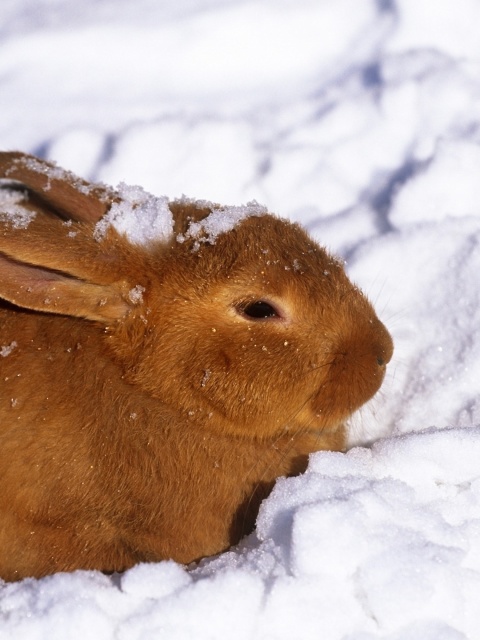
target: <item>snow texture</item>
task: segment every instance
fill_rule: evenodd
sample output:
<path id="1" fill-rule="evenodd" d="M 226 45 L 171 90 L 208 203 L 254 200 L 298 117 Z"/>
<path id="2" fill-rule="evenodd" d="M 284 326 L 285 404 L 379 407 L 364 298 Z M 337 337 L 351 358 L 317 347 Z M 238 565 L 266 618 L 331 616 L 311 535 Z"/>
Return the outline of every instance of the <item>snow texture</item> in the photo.
<path id="1" fill-rule="evenodd" d="M 144 192 L 231 204 L 254 201 L 307 227 L 315 237 L 346 261 L 350 276 L 369 295 L 395 339 L 395 354 L 380 394 L 351 421 L 352 447 L 346 454 L 324 452 L 313 455 L 304 476 L 279 480 L 260 510 L 256 532 L 231 551 L 188 568 L 169 562 L 139 565 L 121 575 L 79 572 L 0 586 L 0 640 L 68 640 L 82 637 L 100 640 L 206 639 L 277 640 L 466 640 L 480 640 L 480 192 L 480 3 L 476 0 L 246 0 L 83 0 L 2 0 L 0 66 L 0 148 L 33 152 L 96 182 L 142 184 L 126 194 L 130 210 L 143 209 L 131 242 L 167 241 L 173 233 L 165 202 Z M 124 211 L 120 205 L 106 222 L 125 233 Z M 14 221 L 21 204 L 14 197 L 0 219 Z M 100 242 L 107 228 L 97 227 Z"/>
<path id="2" fill-rule="evenodd" d="M 166 196 L 156 197 L 149 193 L 139 186 L 130 186 L 121 182 L 117 188 L 120 199 L 112 204 L 109 210 L 94 227 L 94 237 L 99 243 L 105 236 L 110 225 L 120 234 L 125 235 L 132 244 L 147 245 L 153 241 L 167 243 L 173 235 L 173 217 L 168 205 L 168 200 Z"/>
<path id="3" fill-rule="evenodd" d="M 191 221 L 186 232 L 177 236 L 177 241 L 183 243 L 189 238 L 197 239 L 194 247 L 198 248 L 201 243 L 215 244 L 217 237 L 221 234 L 230 231 L 238 224 L 242 221 L 252 216 L 261 216 L 267 213 L 267 208 L 254 201 L 242 206 L 217 206 L 210 203 L 203 202 L 197 203 L 197 206 L 207 206 L 213 210 L 207 217 L 198 222 Z M 188 203 L 193 200 L 187 199 Z"/>
<path id="4" fill-rule="evenodd" d="M 21 204 L 25 202 L 26 197 L 23 193 L 13 190 L 3 188 L 1 195 L 1 199 L 0 222 L 6 222 L 14 228 L 17 229 L 26 229 L 35 217 L 36 213 L 33 211 L 28 209 Z"/>

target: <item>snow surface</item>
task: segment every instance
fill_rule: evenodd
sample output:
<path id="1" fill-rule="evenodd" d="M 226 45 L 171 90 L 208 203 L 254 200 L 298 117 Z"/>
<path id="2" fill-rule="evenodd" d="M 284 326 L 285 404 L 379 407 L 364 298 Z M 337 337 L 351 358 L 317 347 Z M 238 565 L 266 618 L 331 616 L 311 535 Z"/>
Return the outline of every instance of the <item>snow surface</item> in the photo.
<path id="1" fill-rule="evenodd" d="M 138 184 L 151 193 L 208 200 L 230 205 L 256 200 L 275 212 L 303 223 L 318 240 L 345 259 L 351 276 L 368 294 L 395 338 L 396 351 L 383 387 L 376 399 L 352 421 L 352 444 L 377 440 L 373 447 L 359 446 L 346 453 L 313 454 L 307 474 L 279 482 L 259 513 L 257 530 L 236 549 L 189 569 L 170 562 L 137 566 L 121 576 L 79 572 L 0 586 L 0 640 L 85 638 L 104 640 L 202 639 L 453 640 L 480 638 L 480 252 L 480 49 L 478 0 L 162 0 L 83 0 L 2 0 L 0 71 L 0 148 L 34 152 L 96 182 Z"/>

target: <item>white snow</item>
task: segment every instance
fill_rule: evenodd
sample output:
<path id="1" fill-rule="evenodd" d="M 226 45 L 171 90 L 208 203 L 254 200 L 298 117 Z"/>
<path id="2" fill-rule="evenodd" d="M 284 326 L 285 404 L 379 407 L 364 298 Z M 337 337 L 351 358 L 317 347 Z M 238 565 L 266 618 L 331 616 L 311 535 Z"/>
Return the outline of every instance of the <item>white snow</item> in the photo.
<path id="1" fill-rule="evenodd" d="M 156 197 L 149 193 L 139 186 L 130 186 L 120 182 L 116 190 L 121 198 L 118 202 L 114 202 L 107 213 L 99 220 L 94 229 L 94 237 L 99 242 L 103 239 L 110 225 L 119 233 L 126 236 L 132 244 L 147 245 L 152 241 L 168 242 L 173 234 L 173 217 L 168 205 L 168 200 L 166 196 Z"/>
<path id="2" fill-rule="evenodd" d="M 480 637 L 480 127 L 480 5 L 478 0 L 243 0 L 103 0 L 4 0 L 2 6 L 0 69 L 0 148 L 34 152 L 96 182 L 138 184 L 97 230 L 100 241 L 109 223 L 136 242 L 167 241 L 173 232 L 165 201 L 145 192 L 235 205 L 255 201 L 306 226 L 314 236 L 345 260 L 351 277 L 367 292 L 394 337 L 396 351 L 381 392 L 352 421 L 349 453 L 315 453 L 304 476 L 279 480 L 271 496 L 262 505 L 255 532 L 235 549 L 188 569 L 171 562 L 139 565 L 122 575 L 79 572 L 0 586 L 0 639 L 27 640 L 93 638 L 100 640 L 180 639 L 475 640 Z M 217 232 L 204 226 L 190 229 L 214 240 Z M 22 203 L 12 199 L 0 215 L 4 217 Z"/>
<path id="3" fill-rule="evenodd" d="M 11 353 L 18 345 L 16 341 L 12 341 L 9 345 L 6 345 L 0 346 L 0 356 L 2 357 L 6 357 L 11 354 Z"/>
<path id="4" fill-rule="evenodd" d="M 33 157 L 19 157 L 14 160 L 11 168 L 5 172 L 6 177 L 14 176 L 15 170 L 17 166 L 25 167 L 30 171 L 44 175 L 47 179 L 47 183 L 42 187 L 46 191 L 50 190 L 51 186 L 51 180 L 66 180 L 74 184 L 77 190 L 87 195 L 91 193 L 95 188 L 96 184 L 84 184 L 81 178 L 80 178 L 70 171 L 59 166 L 54 162 L 50 165 L 46 165 Z M 104 194 L 105 199 L 108 194 Z M 110 191 L 107 187 L 107 192 Z"/>
<path id="5" fill-rule="evenodd" d="M 22 205 L 26 200 L 26 195 L 18 191 L 3 188 L 0 192 L 0 222 L 6 222 L 14 228 L 17 229 L 26 229 L 35 217 L 36 213 Z"/>
<path id="6" fill-rule="evenodd" d="M 246 219 L 253 216 L 261 216 L 267 213 L 266 207 L 257 203 L 255 200 L 244 205 L 238 206 L 217 206 L 201 202 L 197 206 L 205 205 L 212 209 L 211 213 L 202 220 L 198 222 L 191 221 L 185 233 L 177 235 L 177 241 L 181 243 L 185 242 L 188 238 L 197 239 L 194 247 L 198 248 L 201 243 L 215 244 L 216 240 L 219 235 L 232 230 L 237 224 Z M 192 202 L 191 199 L 186 199 L 187 202 Z"/>
<path id="7" fill-rule="evenodd" d="M 140 304 L 143 300 L 143 293 L 145 292 L 145 288 L 141 285 L 137 285 L 131 289 L 128 294 L 129 299 L 132 303 L 136 304 Z"/>

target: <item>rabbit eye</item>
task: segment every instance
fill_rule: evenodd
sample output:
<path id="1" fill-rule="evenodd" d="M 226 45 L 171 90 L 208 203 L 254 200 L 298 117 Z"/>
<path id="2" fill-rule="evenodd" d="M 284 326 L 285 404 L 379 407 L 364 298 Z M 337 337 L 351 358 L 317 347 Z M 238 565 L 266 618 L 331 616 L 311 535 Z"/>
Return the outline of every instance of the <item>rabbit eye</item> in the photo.
<path id="1" fill-rule="evenodd" d="M 263 300 L 259 300 L 248 304 L 242 308 L 243 314 L 251 318 L 255 319 L 259 319 L 275 317 L 279 315 L 274 307 L 269 303 Z"/>

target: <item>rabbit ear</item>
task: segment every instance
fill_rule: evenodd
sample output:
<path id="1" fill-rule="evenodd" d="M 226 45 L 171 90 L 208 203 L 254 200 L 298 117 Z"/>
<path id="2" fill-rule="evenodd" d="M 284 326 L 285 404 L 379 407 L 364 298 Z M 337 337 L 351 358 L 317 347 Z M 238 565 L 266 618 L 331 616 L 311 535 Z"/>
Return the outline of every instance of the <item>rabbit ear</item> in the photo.
<path id="1" fill-rule="evenodd" d="M 127 283 L 116 274 L 122 273 L 118 265 L 122 262 L 121 241 L 98 244 L 93 237 L 93 225 L 74 222 L 64 222 L 58 218 L 21 205 L 18 200 L 12 208 L 7 205 L 0 208 L 0 297 L 20 307 L 35 310 L 85 318 L 107 323 L 124 316 L 130 307 Z"/>
<path id="2" fill-rule="evenodd" d="M 17 262 L 0 255 L 0 297 L 18 306 L 32 310 L 40 311 L 85 318 L 106 323 L 119 319 L 125 315 L 129 307 L 122 295 L 121 288 L 110 285 L 99 285 L 87 282 L 36 266 Z"/>
<path id="3" fill-rule="evenodd" d="M 69 172 L 62 169 L 53 164 L 29 155 L 18 152 L 0 152 L 0 178 L 19 181 L 32 192 L 33 202 L 37 200 L 40 208 L 45 208 L 45 205 L 63 218 L 85 222 L 96 222 L 105 214 L 111 203 L 117 199 L 117 195 L 113 190 L 101 185 L 93 185 Z"/>

